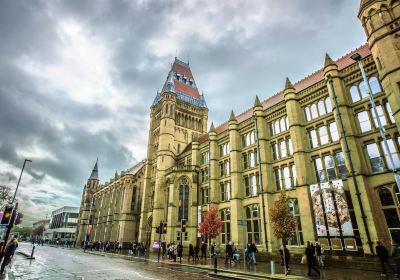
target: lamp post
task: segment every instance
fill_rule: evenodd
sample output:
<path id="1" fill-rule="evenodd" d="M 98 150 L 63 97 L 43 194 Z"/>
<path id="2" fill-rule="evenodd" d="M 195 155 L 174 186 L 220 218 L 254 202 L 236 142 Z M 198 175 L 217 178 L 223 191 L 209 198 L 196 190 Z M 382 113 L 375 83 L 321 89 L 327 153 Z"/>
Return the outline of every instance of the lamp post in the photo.
<path id="1" fill-rule="evenodd" d="M 366 85 L 367 91 L 370 101 L 376 120 L 381 137 L 383 141 L 386 152 L 390 162 L 391 168 L 393 172 L 395 179 L 398 191 L 400 194 L 400 174 L 397 173 L 392 154 L 391 154 L 388 143 L 385 133 L 384 127 L 383 127 L 378 114 L 375 104 L 371 88 L 366 76 L 364 68 L 363 67 L 361 54 L 355 53 L 351 56 L 351 60 L 352 59 L 358 63 L 362 76 L 363 80 Z"/>
<path id="2" fill-rule="evenodd" d="M 11 202 L 11 204 L 14 204 L 17 192 L 20 182 L 25 166 L 27 162 L 32 162 L 31 160 L 27 159 L 25 159 L 23 165 L 19 178 L 17 184 L 14 194 L 13 198 Z"/>

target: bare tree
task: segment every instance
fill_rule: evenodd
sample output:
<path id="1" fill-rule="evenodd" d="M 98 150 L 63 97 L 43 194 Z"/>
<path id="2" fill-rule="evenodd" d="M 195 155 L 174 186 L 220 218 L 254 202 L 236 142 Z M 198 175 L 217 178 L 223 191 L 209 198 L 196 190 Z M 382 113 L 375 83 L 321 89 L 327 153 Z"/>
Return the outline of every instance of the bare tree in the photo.
<path id="1" fill-rule="evenodd" d="M 10 187 L 4 185 L 0 185 L 0 206 L 2 210 L 4 208 L 6 204 L 10 202 L 12 198 L 11 189 Z"/>

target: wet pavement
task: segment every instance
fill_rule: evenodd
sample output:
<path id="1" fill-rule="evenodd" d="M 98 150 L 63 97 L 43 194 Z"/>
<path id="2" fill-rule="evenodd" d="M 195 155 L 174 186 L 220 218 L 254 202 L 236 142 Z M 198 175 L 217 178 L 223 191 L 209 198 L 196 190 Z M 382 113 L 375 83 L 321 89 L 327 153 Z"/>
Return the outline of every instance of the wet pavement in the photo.
<path id="1" fill-rule="evenodd" d="M 206 279 L 210 279 L 206 271 L 193 269 L 188 267 L 176 267 L 165 264 L 157 264 L 147 260 L 136 259 L 131 261 L 117 258 L 113 258 L 84 253 L 79 250 L 64 249 L 45 246 L 37 246 L 35 250 L 35 260 L 29 260 L 20 254 L 16 254 L 14 258 L 11 270 L 15 279 L 22 280 L 47 279 L 51 280 L 66 279 L 92 280 L 113 279 L 135 279 L 161 280 L 168 279 L 190 279 L 195 280 Z M 20 243 L 18 250 L 28 253 L 31 253 L 31 245 L 27 243 Z"/>

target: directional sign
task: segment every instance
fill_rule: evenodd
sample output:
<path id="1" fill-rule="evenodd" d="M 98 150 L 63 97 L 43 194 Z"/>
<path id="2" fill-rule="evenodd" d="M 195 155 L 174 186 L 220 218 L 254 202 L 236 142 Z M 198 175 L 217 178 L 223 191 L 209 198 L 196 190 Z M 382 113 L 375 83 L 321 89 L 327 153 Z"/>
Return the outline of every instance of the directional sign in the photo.
<path id="1" fill-rule="evenodd" d="M 245 220 L 237 220 L 237 224 L 242 226 L 246 226 L 247 225 L 247 221 Z"/>

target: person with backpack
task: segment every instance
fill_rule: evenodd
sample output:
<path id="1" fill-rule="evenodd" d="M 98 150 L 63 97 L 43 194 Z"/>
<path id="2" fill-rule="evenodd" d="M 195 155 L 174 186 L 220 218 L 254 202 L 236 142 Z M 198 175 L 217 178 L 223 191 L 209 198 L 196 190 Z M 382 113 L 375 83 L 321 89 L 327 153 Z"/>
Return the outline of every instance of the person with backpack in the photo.
<path id="1" fill-rule="evenodd" d="M 379 241 L 377 241 L 377 245 L 375 249 L 376 249 L 376 253 L 381 263 L 382 269 L 382 271 L 381 276 L 385 277 L 387 273 L 386 270 L 385 264 L 387 264 L 393 272 L 395 275 L 396 273 L 394 269 L 389 262 L 389 253 L 385 246 Z"/>

